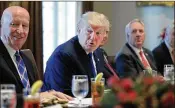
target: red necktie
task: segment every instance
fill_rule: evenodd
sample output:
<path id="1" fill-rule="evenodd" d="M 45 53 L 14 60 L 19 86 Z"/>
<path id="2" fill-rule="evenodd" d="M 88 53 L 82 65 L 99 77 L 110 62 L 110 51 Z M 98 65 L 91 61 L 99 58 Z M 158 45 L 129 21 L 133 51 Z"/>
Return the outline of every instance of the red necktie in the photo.
<path id="1" fill-rule="evenodd" d="M 139 52 L 141 59 L 141 61 L 145 68 L 146 69 L 148 69 L 150 66 L 148 62 L 144 56 L 144 55 L 143 51 L 141 51 Z"/>
<path id="2" fill-rule="evenodd" d="M 116 79 L 120 79 L 119 78 L 114 70 L 110 65 L 108 62 L 108 61 L 105 55 L 103 53 L 105 64 L 106 62 L 106 65 L 113 74 Z"/>

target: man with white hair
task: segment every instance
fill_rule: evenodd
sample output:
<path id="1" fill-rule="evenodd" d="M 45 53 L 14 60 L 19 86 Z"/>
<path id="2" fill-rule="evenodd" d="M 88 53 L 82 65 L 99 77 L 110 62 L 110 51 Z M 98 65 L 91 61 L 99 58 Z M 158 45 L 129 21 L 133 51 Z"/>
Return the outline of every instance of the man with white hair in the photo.
<path id="1" fill-rule="evenodd" d="M 141 73 L 144 71 L 142 70 L 156 70 L 156 67 L 154 59 L 150 51 L 147 49 L 143 47 L 144 42 L 145 38 L 145 35 L 144 24 L 141 20 L 137 19 L 134 19 L 126 25 L 125 30 L 126 38 L 127 42 L 119 52 L 119 53 L 116 54 L 116 59 L 115 57 L 116 63 L 116 69 L 118 73 L 121 78 L 126 77 L 130 77 L 134 79 Z"/>
<path id="2" fill-rule="evenodd" d="M 20 50 L 27 39 L 29 31 L 30 16 L 27 10 L 22 7 L 18 6 L 12 6 L 5 9 L 2 15 L 1 22 L 1 26 L 0 45 L 0 84 L 14 84 L 16 89 L 17 96 L 21 95 L 24 88 L 26 89 L 30 89 L 34 82 L 38 80 L 39 80 L 38 72 L 37 71 L 36 66 L 34 66 L 32 60 L 27 56 Z M 72 99 L 71 97 L 59 92 L 53 91 L 49 91 L 51 92 L 46 92 L 40 93 L 40 96 L 44 98 L 48 96 L 54 96 L 67 100 Z M 20 108 L 22 104 L 18 103 L 16 108 Z M 21 102 L 23 101 L 19 101 L 17 102 Z"/>
<path id="3" fill-rule="evenodd" d="M 103 72 L 106 79 L 112 75 L 112 74 L 105 71 L 104 66 L 105 63 L 100 59 L 102 55 L 96 55 L 96 53 L 93 53 L 100 45 L 109 28 L 109 22 L 107 19 L 107 17 L 102 14 L 95 12 L 88 12 L 84 14 L 83 14 L 77 26 L 77 36 L 74 37 L 56 48 L 47 62 L 47 64 L 44 76 L 44 85 L 41 91 L 45 91 L 51 89 L 57 90 L 67 94 L 72 95 L 71 90 L 72 75 L 87 75 L 88 77 L 89 82 L 90 82 L 90 78 L 92 78 L 96 76 L 99 72 Z"/>
<path id="4" fill-rule="evenodd" d="M 164 37 L 163 42 L 161 42 L 159 46 L 158 46 L 152 51 L 157 65 L 158 71 L 163 75 L 164 70 L 162 69 L 164 69 L 164 65 L 167 64 L 175 64 L 175 50 L 174 46 L 175 48 L 174 44 L 175 34 L 174 28 L 175 30 L 174 26 L 174 23 L 171 24 L 165 28 L 165 30 L 163 34 L 166 35 L 162 37 Z"/>

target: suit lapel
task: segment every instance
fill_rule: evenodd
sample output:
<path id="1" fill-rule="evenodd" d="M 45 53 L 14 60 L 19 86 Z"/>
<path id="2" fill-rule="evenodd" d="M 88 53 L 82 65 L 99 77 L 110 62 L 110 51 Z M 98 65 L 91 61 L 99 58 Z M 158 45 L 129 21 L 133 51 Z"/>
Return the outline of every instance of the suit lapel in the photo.
<path id="1" fill-rule="evenodd" d="M 20 55 L 22 56 L 24 62 L 27 72 L 30 84 L 31 87 L 34 81 L 35 81 L 34 77 L 32 77 L 32 71 L 33 73 L 32 69 L 33 69 L 32 64 L 33 63 L 29 62 L 30 60 L 25 56 L 23 52 L 20 51 Z M 33 74 L 33 75 L 34 75 L 35 74 Z"/>
<path id="2" fill-rule="evenodd" d="M 150 66 L 153 70 L 156 69 L 152 59 L 151 59 L 149 54 L 144 50 L 144 52 L 143 50 L 144 54 L 150 65 Z"/>
<path id="3" fill-rule="evenodd" d="M 165 54 L 166 60 L 172 64 L 173 64 L 173 61 L 171 57 L 171 54 L 170 54 L 168 49 L 164 41 L 162 44 L 163 52 L 164 50 Z"/>
<path id="4" fill-rule="evenodd" d="M 76 37 L 74 41 L 75 41 L 75 49 L 76 51 L 74 52 L 77 52 L 78 63 L 80 64 L 78 64 L 80 69 L 81 69 L 82 72 L 81 73 L 83 72 L 84 74 L 89 76 L 90 78 L 93 77 L 93 73 L 91 71 L 90 62 L 89 58 L 90 59 L 84 50 L 81 46 L 78 41 L 78 37 Z"/>
<path id="5" fill-rule="evenodd" d="M 128 51 L 132 53 L 130 53 L 132 56 L 136 61 L 142 68 L 143 69 L 145 69 L 142 63 L 137 55 L 134 50 L 130 47 L 128 43 L 126 43 L 126 45 L 130 51 Z"/>
<path id="6" fill-rule="evenodd" d="M 1 53 L 8 66 L 12 72 L 13 75 L 14 73 L 14 75 L 17 79 L 19 83 L 23 86 L 22 82 L 21 81 L 20 77 L 14 64 L 11 58 L 9 53 L 8 52 L 6 48 L 2 42 L 1 38 L 0 41 L 0 47 L 1 51 L 0 49 L 0 55 Z"/>

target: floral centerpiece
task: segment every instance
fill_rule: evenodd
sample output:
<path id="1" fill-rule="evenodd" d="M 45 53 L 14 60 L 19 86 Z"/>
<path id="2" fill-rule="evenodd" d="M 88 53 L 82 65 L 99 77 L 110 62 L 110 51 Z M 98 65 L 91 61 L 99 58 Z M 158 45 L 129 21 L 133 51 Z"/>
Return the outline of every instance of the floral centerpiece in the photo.
<path id="1" fill-rule="evenodd" d="M 100 106 L 104 107 L 105 108 L 175 108 L 175 85 L 168 82 L 163 82 L 159 80 L 158 79 L 157 77 L 147 76 L 140 76 L 134 81 L 129 78 L 119 80 L 114 77 L 111 77 L 108 81 L 108 85 L 111 89 L 111 90 L 104 94 L 103 98 L 101 101 Z"/>

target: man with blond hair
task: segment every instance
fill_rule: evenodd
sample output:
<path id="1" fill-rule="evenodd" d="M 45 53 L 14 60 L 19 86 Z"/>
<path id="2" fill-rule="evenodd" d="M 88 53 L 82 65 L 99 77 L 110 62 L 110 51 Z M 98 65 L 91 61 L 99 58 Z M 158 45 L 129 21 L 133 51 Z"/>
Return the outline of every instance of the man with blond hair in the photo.
<path id="1" fill-rule="evenodd" d="M 106 79 L 111 76 L 111 73 L 106 72 L 104 68 L 104 63 L 100 61 L 102 60 L 98 57 L 102 55 L 97 55 L 93 53 L 100 45 L 103 40 L 104 37 L 109 29 L 110 24 L 105 15 L 95 12 L 88 12 L 84 14 L 83 14 L 77 26 L 77 36 L 74 37 L 56 48 L 54 52 L 52 54 L 47 62 L 47 64 L 44 76 L 44 85 L 42 89 L 44 91 L 50 89 L 61 91 L 67 94 L 72 95 L 71 90 L 72 75 L 87 75 L 88 77 L 89 82 L 90 82 L 90 78 L 92 78 L 96 76 L 99 72 L 103 72 Z"/>

